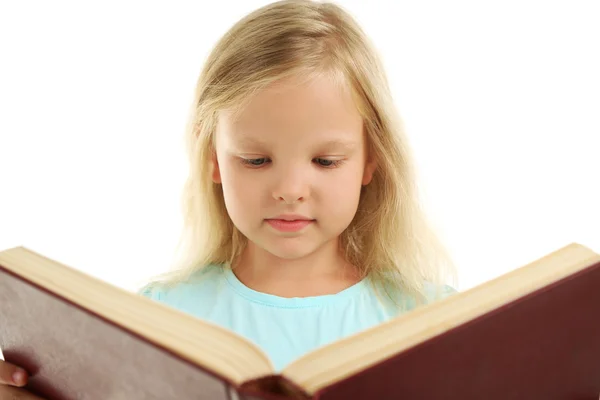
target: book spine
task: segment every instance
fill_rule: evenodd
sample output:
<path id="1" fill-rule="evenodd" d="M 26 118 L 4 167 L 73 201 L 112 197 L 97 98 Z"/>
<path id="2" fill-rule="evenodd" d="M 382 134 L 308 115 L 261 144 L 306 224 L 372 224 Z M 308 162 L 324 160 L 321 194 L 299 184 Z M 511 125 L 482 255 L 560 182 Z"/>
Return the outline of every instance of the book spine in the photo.
<path id="1" fill-rule="evenodd" d="M 238 399 L 232 398 L 232 400 L 309 400 L 313 398 L 299 387 L 280 375 L 271 375 L 252 380 L 245 383 L 238 389 Z"/>

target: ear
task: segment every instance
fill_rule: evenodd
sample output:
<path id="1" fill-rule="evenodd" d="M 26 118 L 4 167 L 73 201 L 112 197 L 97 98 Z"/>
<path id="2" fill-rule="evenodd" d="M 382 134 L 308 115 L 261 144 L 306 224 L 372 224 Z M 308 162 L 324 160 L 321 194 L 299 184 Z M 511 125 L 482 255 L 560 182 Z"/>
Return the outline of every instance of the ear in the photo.
<path id="1" fill-rule="evenodd" d="M 214 183 L 220 184 L 221 182 L 221 177 L 220 172 L 216 151 L 212 151 L 211 162 L 211 178 Z"/>
<path id="2" fill-rule="evenodd" d="M 371 159 L 368 159 L 365 165 L 364 172 L 363 171 L 362 185 L 365 186 L 369 184 L 371 182 L 372 178 L 377 166 L 377 164 L 374 158 L 369 158 Z"/>

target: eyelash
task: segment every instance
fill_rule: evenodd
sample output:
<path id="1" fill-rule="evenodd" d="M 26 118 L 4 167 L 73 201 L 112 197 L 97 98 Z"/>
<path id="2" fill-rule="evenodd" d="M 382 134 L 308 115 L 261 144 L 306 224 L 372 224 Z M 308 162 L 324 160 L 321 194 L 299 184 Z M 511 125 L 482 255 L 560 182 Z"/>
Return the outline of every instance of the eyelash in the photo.
<path id="1" fill-rule="evenodd" d="M 344 161 L 345 160 L 331 160 L 320 158 L 316 158 L 312 160 L 318 160 L 327 161 L 331 163 L 328 165 L 323 165 L 317 162 L 318 165 L 326 169 L 331 169 L 339 167 Z M 247 165 L 253 168 L 259 168 L 263 166 L 266 162 L 258 165 L 253 163 L 253 162 L 263 160 L 268 160 L 268 158 L 264 157 L 262 158 L 250 159 L 246 159 L 242 158 L 241 161 L 242 164 Z"/>

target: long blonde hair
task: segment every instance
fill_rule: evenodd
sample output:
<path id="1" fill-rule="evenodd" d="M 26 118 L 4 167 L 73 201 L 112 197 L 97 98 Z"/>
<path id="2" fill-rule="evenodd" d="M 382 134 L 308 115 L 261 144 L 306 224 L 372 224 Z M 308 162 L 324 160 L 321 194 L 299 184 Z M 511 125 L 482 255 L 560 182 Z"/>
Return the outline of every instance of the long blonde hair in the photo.
<path id="1" fill-rule="evenodd" d="M 398 289 L 421 302 L 425 297 L 425 281 L 441 286 L 454 276 L 453 266 L 445 250 L 430 227 L 420 207 L 412 157 L 401 121 L 396 112 L 381 61 L 367 37 L 349 13 L 333 3 L 319 3 L 308 0 L 285 0 L 272 3 L 256 10 L 237 22 L 218 42 L 207 59 L 198 81 L 186 135 L 186 144 L 189 162 L 189 174 L 183 190 L 183 227 L 175 260 L 170 271 L 159 279 L 168 284 L 179 282 L 204 266 L 212 264 L 232 265 L 246 245 L 246 239 L 234 226 L 226 210 L 221 186 L 212 182 L 210 168 L 218 113 L 222 110 L 241 110 L 255 93 L 276 81 L 292 76 L 312 77 L 325 74 L 350 89 L 362 117 L 370 151 L 377 161 L 377 168 L 370 184 L 363 188 L 356 216 L 339 239 L 348 261 L 357 267 L 361 273 L 388 288 Z"/>

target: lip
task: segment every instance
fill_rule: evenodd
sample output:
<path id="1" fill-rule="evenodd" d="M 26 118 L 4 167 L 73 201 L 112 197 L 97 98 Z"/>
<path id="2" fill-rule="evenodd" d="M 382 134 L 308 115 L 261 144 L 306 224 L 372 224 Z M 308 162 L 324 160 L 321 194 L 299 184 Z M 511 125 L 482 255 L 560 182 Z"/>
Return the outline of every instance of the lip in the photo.
<path id="1" fill-rule="evenodd" d="M 274 220 L 293 221 L 311 221 L 314 219 L 303 216 L 299 214 L 283 214 L 267 219 L 270 220 Z"/>
<path id="2" fill-rule="evenodd" d="M 272 227 L 278 231 L 283 232 L 298 232 L 302 230 L 314 222 L 314 219 L 309 218 L 305 216 L 298 214 L 282 214 L 265 220 Z"/>
<path id="3" fill-rule="evenodd" d="M 282 232 L 296 232 L 300 231 L 306 227 L 314 222 L 314 220 L 304 219 L 293 220 L 275 219 L 267 219 L 266 222 L 275 229 Z"/>

